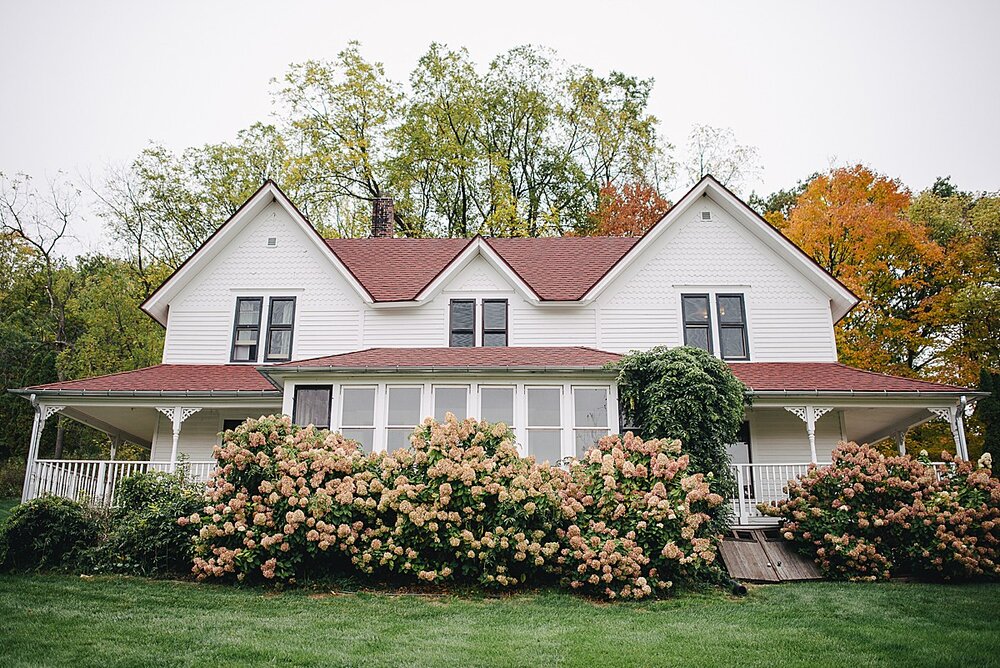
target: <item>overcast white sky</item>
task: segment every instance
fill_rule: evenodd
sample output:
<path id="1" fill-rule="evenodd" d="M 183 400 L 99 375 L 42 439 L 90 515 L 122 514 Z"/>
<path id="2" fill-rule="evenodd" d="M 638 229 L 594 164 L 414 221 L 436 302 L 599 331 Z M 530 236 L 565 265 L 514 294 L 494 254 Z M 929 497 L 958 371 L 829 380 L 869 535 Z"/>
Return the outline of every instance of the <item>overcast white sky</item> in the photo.
<path id="1" fill-rule="evenodd" d="M 293 61 L 332 58 L 351 38 L 362 41 L 366 57 L 384 62 L 389 76 L 402 82 L 431 41 L 466 47 L 480 66 L 514 45 L 533 43 L 552 47 L 568 62 L 656 79 L 651 105 L 668 140 L 681 145 L 695 122 L 733 128 L 740 142 L 758 146 L 765 172 L 755 189 L 766 194 L 830 165 L 862 161 L 920 190 L 944 174 L 965 190 L 1000 189 L 1000 1 L 816 2 L 590 2 L 393 2 L 109 2 L 0 0 L 0 172 L 26 172 L 40 178 L 62 169 L 73 174 L 100 173 L 106 163 L 126 163 L 151 140 L 175 149 L 234 138 L 236 131 L 271 114 L 268 82 Z M 99 240 L 99 225 L 93 220 L 78 233 L 85 248 Z"/>

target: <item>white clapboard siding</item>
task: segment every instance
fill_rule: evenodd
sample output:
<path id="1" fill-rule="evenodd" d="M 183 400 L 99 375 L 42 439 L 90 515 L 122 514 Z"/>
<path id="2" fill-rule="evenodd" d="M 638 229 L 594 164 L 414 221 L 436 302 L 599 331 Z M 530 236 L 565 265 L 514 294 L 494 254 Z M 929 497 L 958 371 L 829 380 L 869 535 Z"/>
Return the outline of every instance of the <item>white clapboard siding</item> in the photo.
<path id="1" fill-rule="evenodd" d="M 805 422 L 782 408 L 752 409 L 750 416 L 752 463 L 761 464 L 799 462 L 809 462 L 811 457 Z M 821 462 L 829 462 L 833 449 L 842 438 L 840 418 L 839 412 L 835 410 L 826 414 L 816 422 L 816 438 L 817 460 Z"/>

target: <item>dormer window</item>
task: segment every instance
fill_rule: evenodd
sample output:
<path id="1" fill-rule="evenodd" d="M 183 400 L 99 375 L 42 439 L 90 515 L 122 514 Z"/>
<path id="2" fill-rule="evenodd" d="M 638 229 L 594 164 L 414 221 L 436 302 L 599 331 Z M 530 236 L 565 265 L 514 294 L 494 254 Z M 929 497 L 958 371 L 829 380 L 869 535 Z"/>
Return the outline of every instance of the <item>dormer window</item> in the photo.
<path id="1" fill-rule="evenodd" d="M 231 361 L 236 362 L 256 362 L 258 357 L 258 350 L 262 305 L 263 301 L 262 297 L 237 297 L 234 331 Z"/>
<path id="2" fill-rule="evenodd" d="M 483 299 L 479 303 L 474 299 L 452 299 L 449 304 L 449 347 L 474 347 L 478 345 L 486 347 L 503 347 L 508 345 L 508 301 L 504 299 Z M 476 318 L 477 305 L 481 311 L 480 327 L 477 333 Z"/>
<path id="3" fill-rule="evenodd" d="M 718 346 L 721 358 L 725 360 L 750 360 L 748 330 L 744 295 L 739 293 L 713 294 L 682 294 L 682 308 L 684 344 L 711 352 Z M 715 303 L 715 318 L 711 315 L 713 298 Z"/>

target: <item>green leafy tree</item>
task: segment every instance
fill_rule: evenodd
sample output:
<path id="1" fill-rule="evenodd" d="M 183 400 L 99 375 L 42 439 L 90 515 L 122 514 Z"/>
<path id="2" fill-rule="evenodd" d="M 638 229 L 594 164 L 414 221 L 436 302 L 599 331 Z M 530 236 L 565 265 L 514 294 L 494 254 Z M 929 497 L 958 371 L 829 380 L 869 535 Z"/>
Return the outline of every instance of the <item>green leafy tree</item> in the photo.
<path id="1" fill-rule="evenodd" d="M 990 453 L 994 460 L 994 467 L 1000 466 L 1000 373 L 982 369 L 979 390 L 991 393 L 990 396 L 980 399 L 976 407 L 975 416 L 983 425 L 983 453 Z"/>
<path id="2" fill-rule="evenodd" d="M 680 439 L 684 451 L 691 455 L 692 471 L 711 474 L 713 490 L 727 498 L 732 496 L 734 485 L 727 445 L 736 441 L 738 432 L 744 420 L 747 403 L 746 389 L 724 362 L 705 351 L 691 347 L 668 348 L 661 346 L 647 351 L 630 353 L 617 362 L 620 404 L 623 414 L 623 427 L 636 427 L 644 439 L 657 438 Z"/>

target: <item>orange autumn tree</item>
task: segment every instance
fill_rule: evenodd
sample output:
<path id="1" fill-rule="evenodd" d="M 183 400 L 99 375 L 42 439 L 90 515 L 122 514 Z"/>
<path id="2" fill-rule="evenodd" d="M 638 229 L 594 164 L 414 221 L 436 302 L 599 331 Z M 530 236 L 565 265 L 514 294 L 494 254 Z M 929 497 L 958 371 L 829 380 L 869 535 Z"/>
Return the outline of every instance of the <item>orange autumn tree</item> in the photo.
<path id="1" fill-rule="evenodd" d="M 626 237 L 641 236 L 667 212 L 671 204 L 650 185 L 643 183 L 629 183 L 620 188 L 610 183 L 600 189 L 598 209 L 590 214 L 591 227 L 589 233 L 595 236 L 621 236 Z"/>
<path id="2" fill-rule="evenodd" d="M 841 360 L 857 367 L 906 375 L 916 375 L 932 360 L 940 291 L 939 276 L 944 258 L 943 250 L 929 235 L 926 227 L 909 220 L 910 192 L 897 180 L 881 175 L 862 165 L 837 169 L 816 176 L 799 196 L 785 219 L 770 218 L 774 223 L 820 265 L 858 295 L 862 302 L 838 324 L 836 333 Z"/>

